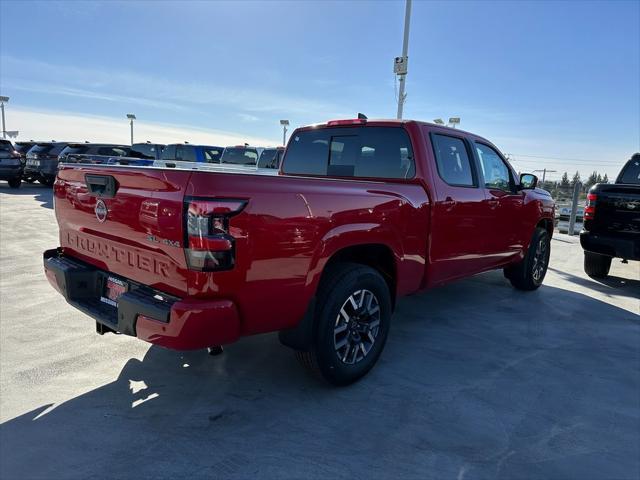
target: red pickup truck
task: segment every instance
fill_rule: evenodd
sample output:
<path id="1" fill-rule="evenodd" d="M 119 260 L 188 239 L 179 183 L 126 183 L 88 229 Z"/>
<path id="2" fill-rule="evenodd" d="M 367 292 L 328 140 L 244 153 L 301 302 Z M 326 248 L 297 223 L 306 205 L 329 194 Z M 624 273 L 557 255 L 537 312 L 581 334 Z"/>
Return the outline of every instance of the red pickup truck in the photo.
<path id="1" fill-rule="evenodd" d="M 98 333 L 117 332 L 176 350 L 199 349 L 231 343 L 246 335 L 278 331 L 282 343 L 295 349 L 301 362 L 333 384 L 349 384 L 367 373 L 382 352 L 389 330 L 392 312 L 399 297 L 492 269 L 501 269 L 516 288 L 532 291 L 541 285 L 548 265 L 555 204 L 547 192 L 536 188 L 536 176 L 524 174 L 519 177 L 496 147 L 485 139 L 466 132 L 417 121 L 344 119 L 297 129 L 291 136 L 278 176 L 235 171 L 95 165 L 62 165 L 54 186 L 55 211 L 60 230 L 60 247 L 44 252 L 44 268 L 49 281 L 74 306 L 95 319 Z"/>

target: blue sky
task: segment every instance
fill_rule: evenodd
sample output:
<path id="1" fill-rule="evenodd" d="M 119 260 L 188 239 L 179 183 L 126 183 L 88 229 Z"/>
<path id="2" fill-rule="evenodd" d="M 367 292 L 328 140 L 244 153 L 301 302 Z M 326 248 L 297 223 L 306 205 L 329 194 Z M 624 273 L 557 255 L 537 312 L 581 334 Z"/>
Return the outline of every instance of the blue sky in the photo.
<path id="1" fill-rule="evenodd" d="M 18 129 L 26 136 L 59 137 L 61 125 L 77 128 L 79 138 L 97 139 L 93 121 L 103 121 L 100 135 L 114 134 L 113 141 L 127 141 L 128 132 L 124 113 L 135 112 L 146 135 L 164 135 L 173 127 L 182 135 L 207 134 L 250 139 L 275 144 L 282 137 L 278 119 L 287 117 L 294 126 L 365 113 L 371 117 L 393 117 L 396 109 L 392 60 L 401 50 L 404 2 L 151 2 L 40 2 L 0 0 L 0 91 L 12 98 L 7 108 L 8 129 Z M 624 160 L 640 148 L 640 1 L 578 2 L 413 2 L 405 117 L 424 120 L 461 116 L 463 128 L 487 137 L 515 159 L 514 164 L 521 171 L 545 167 L 587 173 L 595 169 L 614 175 Z"/>

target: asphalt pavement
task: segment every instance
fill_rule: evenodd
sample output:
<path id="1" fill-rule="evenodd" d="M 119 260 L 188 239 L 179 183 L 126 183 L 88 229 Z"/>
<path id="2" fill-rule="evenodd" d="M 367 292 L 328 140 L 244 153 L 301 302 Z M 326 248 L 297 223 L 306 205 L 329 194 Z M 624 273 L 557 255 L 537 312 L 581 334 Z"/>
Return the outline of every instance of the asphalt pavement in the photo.
<path id="1" fill-rule="evenodd" d="M 35 185 L 13 190 L 0 181 L 0 479 L 151 478 L 292 478 L 581 479 L 640 478 L 640 265 L 615 260 L 607 281 L 593 281 L 582 271 L 582 252 L 577 238 L 559 234 L 553 239 L 550 269 L 541 289 L 528 293 L 513 290 L 500 272 L 491 272 L 400 300 L 387 345 L 376 368 L 358 384 L 344 388 L 332 388 L 308 376 L 274 334 L 250 337 L 226 348 L 223 355 L 211 358 L 203 352 L 179 353 L 146 344 L 128 336 L 96 335 L 93 321 L 71 307 L 48 285 L 42 270 L 41 252 L 59 245 L 50 187 Z"/>

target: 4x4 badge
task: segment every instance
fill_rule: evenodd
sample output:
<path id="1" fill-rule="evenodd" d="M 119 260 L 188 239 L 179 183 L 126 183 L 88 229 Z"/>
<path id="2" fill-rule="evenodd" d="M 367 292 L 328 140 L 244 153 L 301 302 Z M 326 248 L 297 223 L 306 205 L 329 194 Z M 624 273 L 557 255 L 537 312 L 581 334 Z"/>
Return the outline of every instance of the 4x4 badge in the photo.
<path id="1" fill-rule="evenodd" d="M 104 223 L 106 221 L 108 213 L 108 210 L 103 200 L 99 199 L 96 203 L 94 210 L 97 219 L 100 223 Z"/>

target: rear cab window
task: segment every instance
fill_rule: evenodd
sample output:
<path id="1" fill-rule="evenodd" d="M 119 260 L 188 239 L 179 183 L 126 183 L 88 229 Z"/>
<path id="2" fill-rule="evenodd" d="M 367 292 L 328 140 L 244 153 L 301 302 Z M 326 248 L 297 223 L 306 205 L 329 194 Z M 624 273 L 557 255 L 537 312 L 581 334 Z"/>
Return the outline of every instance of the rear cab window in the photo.
<path id="1" fill-rule="evenodd" d="M 630 184 L 640 184 L 640 155 L 634 155 L 631 160 L 629 160 L 621 172 L 617 183 Z"/>
<path id="2" fill-rule="evenodd" d="M 343 177 L 402 179 L 409 179 L 415 177 L 415 164 L 410 139 L 403 127 L 364 126 L 360 127 L 325 128 L 298 131 L 290 141 L 283 162 L 283 173 Z"/>

